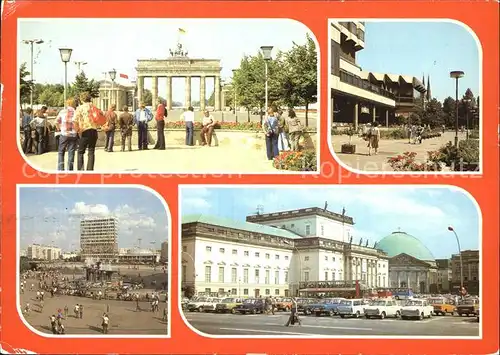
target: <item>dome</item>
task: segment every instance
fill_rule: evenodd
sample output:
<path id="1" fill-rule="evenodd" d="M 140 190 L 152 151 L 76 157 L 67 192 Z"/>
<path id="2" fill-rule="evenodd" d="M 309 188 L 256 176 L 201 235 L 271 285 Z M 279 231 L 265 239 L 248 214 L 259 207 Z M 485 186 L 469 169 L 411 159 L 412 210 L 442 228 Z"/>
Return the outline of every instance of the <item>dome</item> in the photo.
<path id="1" fill-rule="evenodd" d="M 381 239 L 377 244 L 377 249 L 383 250 L 389 257 L 393 257 L 402 253 L 406 254 L 423 261 L 434 261 L 435 259 L 429 249 L 417 238 L 404 232 L 397 231 Z"/>

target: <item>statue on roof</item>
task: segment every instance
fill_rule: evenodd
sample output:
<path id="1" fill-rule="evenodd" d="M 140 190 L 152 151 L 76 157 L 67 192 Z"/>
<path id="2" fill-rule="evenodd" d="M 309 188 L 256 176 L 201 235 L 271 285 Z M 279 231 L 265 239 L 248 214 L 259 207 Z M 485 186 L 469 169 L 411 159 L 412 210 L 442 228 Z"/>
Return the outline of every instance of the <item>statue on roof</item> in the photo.
<path id="1" fill-rule="evenodd" d="M 169 49 L 170 55 L 170 56 L 175 57 L 186 57 L 188 56 L 188 52 L 184 50 L 182 44 L 179 42 L 178 42 L 175 50 Z"/>
<path id="2" fill-rule="evenodd" d="M 359 246 L 363 245 L 362 244 L 363 239 L 361 238 L 360 237 Z"/>

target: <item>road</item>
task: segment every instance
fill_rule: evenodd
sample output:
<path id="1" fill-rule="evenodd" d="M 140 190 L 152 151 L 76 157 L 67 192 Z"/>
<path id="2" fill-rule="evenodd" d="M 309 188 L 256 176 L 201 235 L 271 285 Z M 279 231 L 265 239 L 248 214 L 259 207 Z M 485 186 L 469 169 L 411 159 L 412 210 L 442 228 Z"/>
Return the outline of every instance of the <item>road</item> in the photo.
<path id="1" fill-rule="evenodd" d="M 186 318 L 193 327 L 204 333 L 214 335 L 222 335 L 283 336 L 408 336 L 479 336 L 479 324 L 472 318 L 453 316 L 444 316 L 434 317 L 420 321 L 393 319 L 388 318 L 383 320 L 375 319 L 342 319 L 338 317 L 329 317 L 301 316 L 302 326 L 296 326 L 284 327 L 290 313 L 280 312 L 275 315 L 248 315 L 216 314 L 189 312 L 185 312 Z"/>

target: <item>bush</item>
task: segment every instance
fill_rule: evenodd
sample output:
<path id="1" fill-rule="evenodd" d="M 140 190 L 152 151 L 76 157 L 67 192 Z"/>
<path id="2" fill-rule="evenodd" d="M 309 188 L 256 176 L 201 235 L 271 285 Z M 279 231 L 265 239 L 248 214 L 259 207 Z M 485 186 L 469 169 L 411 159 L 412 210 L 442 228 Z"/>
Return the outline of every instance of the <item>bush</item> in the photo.
<path id="1" fill-rule="evenodd" d="M 291 151 L 280 152 L 280 153 L 273 161 L 273 167 L 280 170 L 299 171 L 317 171 L 317 157 L 315 151 L 303 151 L 299 152 Z"/>
<path id="2" fill-rule="evenodd" d="M 416 162 L 417 153 L 413 152 L 404 152 L 404 153 L 395 157 L 388 158 L 388 162 L 391 167 L 394 171 L 441 171 L 443 167 L 439 162 L 434 162 L 431 157 L 437 152 L 428 152 L 428 158 L 425 162 L 421 163 Z"/>
<path id="3" fill-rule="evenodd" d="M 477 130 L 473 130 L 469 132 L 469 139 L 478 139 L 480 138 L 479 131 Z"/>
<path id="4" fill-rule="evenodd" d="M 396 128 L 398 129 L 381 130 L 380 132 L 381 136 L 381 139 L 407 139 L 408 137 L 408 132 L 406 129 L 400 128 Z"/>
<path id="5" fill-rule="evenodd" d="M 473 139 L 468 139 L 470 140 L 459 141 L 459 146 L 457 149 L 452 142 L 448 142 L 448 143 L 440 148 L 437 153 L 432 159 L 436 162 L 443 162 L 447 166 L 456 168 L 460 167 L 463 168 L 461 163 L 466 163 L 466 165 L 470 165 L 472 168 L 479 163 L 480 156 L 479 155 L 479 140 Z"/>
<path id="6" fill-rule="evenodd" d="M 253 131 L 257 131 L 262 129 L 260 122 L 216 122 L 214 129 L 235 130 L 239 130 L 244 131 L 248 130 Z M 175 122 L 166 122 L 166 128 L 175 129 L 185 129 L 185 121 L 177 121 Z M 194 125 L 195 129 L 199 129 L 203 126 L 201 122 L 195 122 Z"/>

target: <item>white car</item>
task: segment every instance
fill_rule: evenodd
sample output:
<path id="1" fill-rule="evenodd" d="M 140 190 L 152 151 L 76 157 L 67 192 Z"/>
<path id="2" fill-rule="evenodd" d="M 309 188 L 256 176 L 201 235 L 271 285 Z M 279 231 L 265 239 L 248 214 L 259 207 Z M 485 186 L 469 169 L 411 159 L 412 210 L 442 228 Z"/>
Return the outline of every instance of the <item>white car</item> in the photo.
<path id="1" fill-rule="evenodd" d="M 337 308 L 337 314 L 342 318 L 349 317 L 353 317 L 360 318 L 364 313 L 364 309 L 366 306 L 364 299 L 346 299 L 341 301 Z"/>
<path id="2" fill-rule="evenodd" d="M 215 312 L 216 308 L 216 305 L 221 302 L 221 299 L 219 298 L 213 298 L 208 302 L 203 305 L 203 312 Z"/>
<path id="3" fill-rule="evenodd" d="M 406 319 L 417 318 L 421 320 L 424 318 L 428 317 L 428 318 L 432 317 L 434 308 L 429 304 L 427 300 L 423 299 L 412 299 L 407 302 L 402 308 L 401 313 L 401 318 Z"/>
<path id="4" fill-rule="evenodd" d="M 365 307 L 365 316 L 367 319 L 374 318 L 378 318 L 383 319 L 387 317 L 394 317 L 398 318 L 401 314 L 401 306 L 398 305 L 396 301 L 390 300 L 385 300 L 375 300 L 369 305 Z"/>
<path id="5" fill-rule="evenodd" d="M 212 301 L 213 297 L 200 297 L 195 300 L 191 301 L 186 307 L 189 311 L 193 312 L 195 311 L 202 312 L 205 305 L 209 305 Z"/>

